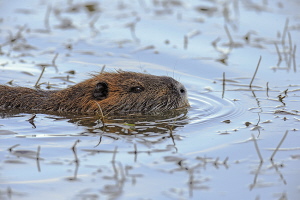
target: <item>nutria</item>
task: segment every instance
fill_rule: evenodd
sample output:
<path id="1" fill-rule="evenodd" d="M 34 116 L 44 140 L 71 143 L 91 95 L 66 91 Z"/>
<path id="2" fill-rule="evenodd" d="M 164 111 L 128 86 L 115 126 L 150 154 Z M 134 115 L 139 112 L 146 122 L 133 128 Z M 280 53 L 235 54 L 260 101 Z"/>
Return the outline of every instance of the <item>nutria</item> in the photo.
<path id="1" fill-rule="evenodd" d="M 104 114 L 113 113 L 141 113 L 163 111 L 189 106 L 186 89 L 182 84 L 170 77 L 164 76 L 156 76 L 147 74 L 132 72 L 118 71 L 116 72 L 106 72 L 96 75 L 89 79 L 79 83 L 67 89 L 51 91 L 39 90 L 22 87 L 12 87 L 0 85 L 0 108 L 5 109 L 40 110 L 49 111 L 72 112 L 78 112 L 82 113 L 91 112 L 98 112 L 100 106 Z"/>

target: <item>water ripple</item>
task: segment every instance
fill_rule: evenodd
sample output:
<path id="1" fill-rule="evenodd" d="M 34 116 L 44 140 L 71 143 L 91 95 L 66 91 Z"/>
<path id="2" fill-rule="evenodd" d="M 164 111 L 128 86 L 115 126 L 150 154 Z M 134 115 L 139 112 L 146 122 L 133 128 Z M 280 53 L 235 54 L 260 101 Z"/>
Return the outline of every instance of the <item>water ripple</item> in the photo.
<path id="1" fill-rule="evenodd" d="M 235 101 L 227 99 L 226 98 L 222 99 L 222 98 L 210 93 L 203 93 L 193 92 L 193 91 L 189 93 L 189 100 L 191 105 L 191 109 L 189 110 L 189 114 L 190 124 L 201 123 L 202 123 L 215 120 L 220 120 L 225 118 L 228 119 L 241 115 L 244 111 L 241 106 L 240 107 L 239 101 Z"/>

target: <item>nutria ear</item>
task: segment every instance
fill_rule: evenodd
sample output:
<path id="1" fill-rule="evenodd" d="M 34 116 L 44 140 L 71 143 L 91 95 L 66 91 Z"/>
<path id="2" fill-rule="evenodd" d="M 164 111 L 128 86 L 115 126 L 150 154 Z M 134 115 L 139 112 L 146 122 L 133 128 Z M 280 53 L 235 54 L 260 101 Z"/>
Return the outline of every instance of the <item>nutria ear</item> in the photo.
<path id="1" fill-rule="evenodd" d="M 106 98 L 107 98 L 108 94 L 108 86 L 106 82 L 99 82 L 98 84 L 97 82 L 95 89 L 93 93 L 93 97 L 98 100 L 102 100 Z"/>

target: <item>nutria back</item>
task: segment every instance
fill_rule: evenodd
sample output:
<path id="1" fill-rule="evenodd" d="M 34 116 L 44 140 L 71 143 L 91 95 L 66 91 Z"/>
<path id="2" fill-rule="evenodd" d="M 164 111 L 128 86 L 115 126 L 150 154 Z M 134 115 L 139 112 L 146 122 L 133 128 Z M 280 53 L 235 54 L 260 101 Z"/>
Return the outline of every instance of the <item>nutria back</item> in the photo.
<path id="1" fill-rule="evenodd" d="M 89 79 L 66 89 L 55 91 L 38 90 L 22 87 L 12 87 L 0 85 L 0 108 L 6 109 L 38 110 L 68 112 L 79 112 L 83 113 L 90 112 L 99 112 L 100 107 L 104 114 L 113 113 L 142 113 L 164 111 L 189 106 L 186 89 L 182 84 L 170 77 L 164 76 L 156 76 L 142 73 L 118 71 L 119 72 L 107 72 L 96 75 Z"/>

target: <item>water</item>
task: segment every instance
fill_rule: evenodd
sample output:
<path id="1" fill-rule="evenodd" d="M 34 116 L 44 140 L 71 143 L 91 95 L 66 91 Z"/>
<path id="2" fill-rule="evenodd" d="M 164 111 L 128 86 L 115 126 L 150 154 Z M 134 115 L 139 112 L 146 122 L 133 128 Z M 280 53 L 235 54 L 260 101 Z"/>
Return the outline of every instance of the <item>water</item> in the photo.
<path id="1" fill-rule="evenodd" d="M 127 1 L 103 1 L 91 4 L 84 1 L 0 1 L 0 84 L 33 87 L 41 73 L 42 67 L 47 66 L 39 84 L 42 89 L 63 89 L 79 82 L 100 71 L 105 64 L 105 71 L 120 69 L 174 77 L 185 85 L 188 91 L 191 108 L 152 116 L 107 116 L 104 127 L 97 116 L 8 110 L 0 112 L 0 199 L 88 199 L 291 199 L 298 199 L 300 194 L 299 169 L 300 88 L 299 81 L 299 60 L 297 47 L 299 43 L 299 2 L 294 0 L 273 2 L 269 1 Z M 251 88 L 249 86 L 260 56 L 262 60 Z M 35 114 L 34 124 L 27 121 Z M 284 137 L 283 142 L 278 151 L 274 151 Z M 223 72 L 227 81 L 223 88 Z M 258 150 L 252 138 L 256 138 Z M 275 42 L 280 53 L 276 51 Z"/>

